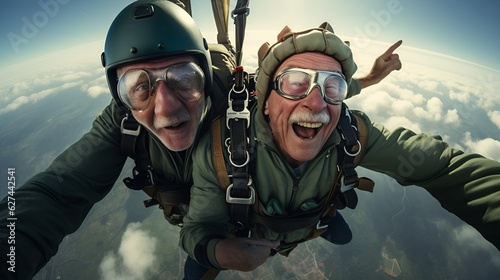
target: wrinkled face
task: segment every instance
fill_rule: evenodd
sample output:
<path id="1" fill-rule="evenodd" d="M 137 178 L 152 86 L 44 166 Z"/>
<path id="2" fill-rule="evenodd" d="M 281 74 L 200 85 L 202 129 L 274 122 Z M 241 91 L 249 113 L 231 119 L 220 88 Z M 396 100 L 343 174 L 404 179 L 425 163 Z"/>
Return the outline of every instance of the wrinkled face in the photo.
<path id="1" fill-rule="evenodd" d="M 158 81 L 150 97 L 147 107 L 143 110 L 132 110 L 132 113 L 139 123 L 146 127 L 152 133 L 157 136 L 166 147 L 173 151 L 181 151 L 190 147 L 193 143 L 196 135 L 197 129 L 202 117 L 205 105 L 205 99 L 203 91 L 200 99 L 188 101 L 184 98 L 164 81 Z M 184 62 L 195 62 L 194 58 L 187 56 L 182 57 L 168 58 L 153 61 L 128 65 L 123 67 L 118 70 L 118 75 L 122 74 L 131 69 L 159 69 L 167 67 L 167 66 Z"/>
<path id="2" fill-rule="evenodd" d="M 265 104 L 264 112 L 269 118 L 269 124 L 271 128 L 275 142 L 287 161 L 293 166 L 297 166 L 305 161 L 313 159 L 319 152 L 331 134 L 336 128 L 340 115 L 341 105 L 332 105 L 326 102 L 318 87 L 315 87 L 308 96 L 299 100 L 293 100 L 287 99 L 281 96 L 274 90 L 272 90 Z M 319 53 L 309 52 L 294 55 L 285 60 L 276 71 L 273 80 L 282 72 L 287 69 L 294 68 L 302 68 L 314 70 L 319 70 L 341 72 L 341 64 L 332 57 Z"/>

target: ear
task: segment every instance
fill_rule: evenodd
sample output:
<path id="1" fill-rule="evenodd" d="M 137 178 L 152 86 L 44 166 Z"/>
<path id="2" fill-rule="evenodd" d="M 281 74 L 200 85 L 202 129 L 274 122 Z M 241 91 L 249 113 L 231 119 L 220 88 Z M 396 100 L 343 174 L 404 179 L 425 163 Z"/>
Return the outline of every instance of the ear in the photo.
<path id="1" fill-rule="evenodd" d="M 268 100 L 266 100 L 264 108 L 264 115 L 268 116 L 269 115 Z"/>

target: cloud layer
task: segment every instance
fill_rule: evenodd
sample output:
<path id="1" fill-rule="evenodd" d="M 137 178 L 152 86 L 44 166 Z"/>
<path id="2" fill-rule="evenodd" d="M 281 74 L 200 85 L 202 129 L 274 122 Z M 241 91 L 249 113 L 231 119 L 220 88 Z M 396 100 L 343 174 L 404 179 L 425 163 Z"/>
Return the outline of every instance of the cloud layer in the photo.
<path id="1" fill-rule="evenodd" d="M 103 259 L 100 265 L 101 276 L 103 280 L 138 280 L 147 279 L 148 273 L 155 270 L 157 263 L 155 255 L 157 240 L 156 238 L 150 236 L 148 231 L 141 230 L 142 223 L 132 223 L 127 226 L 126 232 L 124 232 L 120 246 L 117 253 L 113 252 L 109 252 Z"/>
<path id="2" fill-rule="evenodd" d="M 73 94 L 85 94 L 94 98 L 100 95 L 108 92 L 104 71 L 98 60 L 102 43 L 96 43 L 92 45 L 85 45 L 81 47 L 83 49 L 76 48 L 46 56 L 41 57 L 15 65 L 0 69 L 0 76 L 3 80 L 0 84 L 0 116 L 6 113 L 13 112 L 26 105 L 31 104 L 35 104 L 48 97 L 56 95 L 71 88 Z M 75 53 L 79 53 L 82 55 L 75 58 Z"/>

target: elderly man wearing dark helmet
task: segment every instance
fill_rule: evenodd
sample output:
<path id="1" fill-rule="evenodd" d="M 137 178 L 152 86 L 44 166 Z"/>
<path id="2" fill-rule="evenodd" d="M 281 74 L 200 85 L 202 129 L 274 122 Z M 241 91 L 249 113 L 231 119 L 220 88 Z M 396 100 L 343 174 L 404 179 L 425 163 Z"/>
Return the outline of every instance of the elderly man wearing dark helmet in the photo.
<path id="1" fill-rule="evenodd" d="M 214 106 L 215 102 L 224 105 L 234 62 L 231 51 L 225 50 L 227 67 L 212 67 L 211 49 L 201 34 L 195 22 L 182 8 L 168 1 L 154 0 L 141 0 L 128 5 L 115 18 L 109 29 L 101 59 L 106 72 L 106 76 L 113 100 L 95 120 L 90 131 L 55 159 L 48 169 L 34 176 L 25 184 L 16 189 L 16 265 L 16 273 L 11 273 L 6 269 L 8 254 L 1 254 L 0 279 L 30 279 L 56 254 L 59 245 L 65 236 L 77 230 L 93 206 L 108 194 L 118 178 L 128 156 L 135 158 L 134 177 L 124 181 L 129 188 L 145 191 L 151 197 L 150 204 L 160 204 L 167 220 L 172 224 L 181 225 L 189 200 L 189 193 L 192 182 L 192 166 L 191 153 L 200 136 L 209 126 L 214 116 L 221 114 Z M 360 88 L 378 82 L 399 66 L 386 63 L 385 57 L 381 57 L 372 74 L 358 82 L 353 92 L 358 93 Z M 7 198 L 0 202 L 0 246 L 3 253 L 8 250 L 7 238 L 9 234 L 6 224 L 8 215 Z M 223 83 L 211 83 L 216 75 Z M 223 100 L 213 100 L 217 96 L 224 96 Z"/>
<path id="2" fill-rule="evenodd" d="M 198 262 L 215 270 L 228 269 L 250 271 L 264 263 L 269 256 L 279 252 L 286 255 L 299 243 L 321 236 L 334 243 L 345 243 L 350 241 L 350 230 L 336 209 L 348 200 L 335 200 L 336 175 L 346 166 L 338 164 L 338 158 L 354 151 L 338 149 L 347 137 L 342 123 L 352 124 L 354 118 L 365 124 L 363 145 L 358 141 L 358 151 L 362 154 L 358 165 L 390 175 L 404 185 L 417 185 L 424 188 L 440 201 L 444 207 L 474 227 L 489 241 L 500 249 L 500 206 L 500 163 L 478 155 L 466 154 L 450 147 L 440 139 L 401 128 L 391 132 L 378 123 L 372 123 L 364 113 L 349 113 L 343 101 L 349 96 L 347 91 L 356 67 L 349 47 L 333 33 L 332 27 L 325 23 L 319 27 L 301 32 L 293 32 L 288 28 L 282 30 L 275 45 L 264 44 L 259 52 L 259 68 L 256 75 L 257 105 L 250 109 L 251 114 L 246 149 L 250 153 L 248 167 L 246 171 L 229 159 L 231 154 L 222 149 L 224 166 L 228 166 L 225 176 L 230 175 L 224 185 L 217 159 L 212 153 L 218 147 L 230 146 L 235 136 L 225 129 L 213 130 L 212 134 L 201 139 L 193 156 L 193 185 L 191 195 L 192 204 L 184 220 L 180 242 L 181 247 Z M 400 158 L 409 158 L 416 153 L 425 155 L 419 168 L 410 173 L 400 169 Z M 323 208 L 333 213 L 329 224 L 322 224 Z M 238 188 L 239 193 L 232 192 L 237 182 L 246 176 L 248 180 Z M 226 128 L 225 120 L 221 119 L 219 127 Z"/>

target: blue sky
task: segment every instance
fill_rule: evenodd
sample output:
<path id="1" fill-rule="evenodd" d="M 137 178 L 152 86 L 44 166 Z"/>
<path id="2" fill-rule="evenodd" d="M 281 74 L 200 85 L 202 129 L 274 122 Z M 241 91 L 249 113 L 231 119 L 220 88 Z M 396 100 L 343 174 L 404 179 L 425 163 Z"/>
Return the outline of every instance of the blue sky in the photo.
<path id="1" fill-rule="evenodd" d="M 360 38 L 358 44 L 368 40 L 391 42 L 404 39 L 405 45 L 442 53 L 500 70 L 500 15 L 500 2 L 489 0 L 468 1 L 396 0 L 354 0 L 350 1 L 334 0 L 290 0 L 286 1 L 250 0 L 251 11 L 248 20 L 247 30 L 274 30 L 278 32 L 286 24 L 296 30 L 314 27 L 325 21 L 331 22 L 338 34 Z M 103 39 L 112 20 L 120 10 L 133 1 L 127 0 L 99 1 L 95 0 L 84 1 L 67 0 L 22 0 L 8 2 L 0 12 L 1 23 L 0 28 L 0 49 L 2 56 L 0 67 L 12 64 L 47 53 Z M 193 5 L 194 16 L 204 33 L 214 32 L 215 28 L 212 19 L 212 13 L 208 1 L 194 0 Z M 246 41 L 259 39 L 246 37 Z"/>

